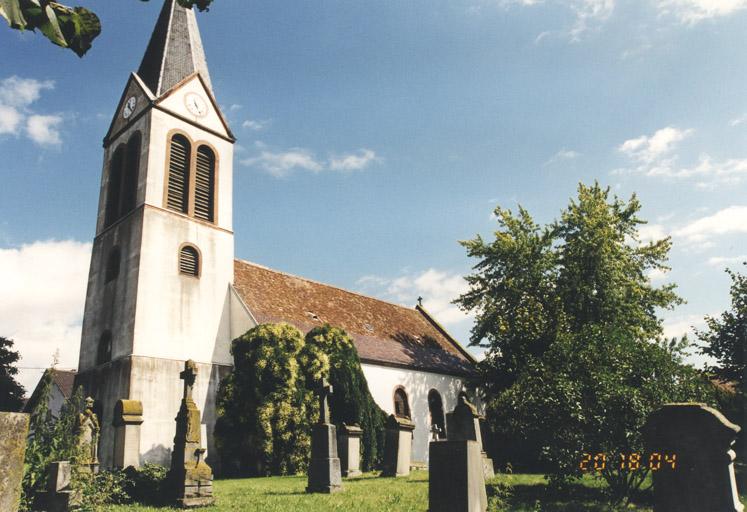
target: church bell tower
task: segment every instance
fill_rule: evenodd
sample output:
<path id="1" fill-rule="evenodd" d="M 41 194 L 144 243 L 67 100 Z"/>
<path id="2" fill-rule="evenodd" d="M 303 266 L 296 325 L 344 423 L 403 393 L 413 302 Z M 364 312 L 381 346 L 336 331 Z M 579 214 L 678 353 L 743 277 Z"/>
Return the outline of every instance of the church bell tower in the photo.
<path id="1" fill-rule="evenodd" d="M 99 456 L 104 468 L 117 465 L 117 452 L 138 450 L 140 462 L 168 463 L 182 390 L 179 374 L 186 360 L 193 359 L 199 366 L 195 400 L 203 414 L 202 422 L 208 441 L 208 461 L 213 451 L 212 432 L 215 420 L 215 397 L 220 379 L 230 371 L 230 298 L 234 264 L 234 244 L 232 228 L 232 169 L 234 137 L 215 99 L 194 11 L 181 7 L 175 0 L 165 1 L 139 69 L 129 79 L 104 142 L 104 161 L 96 227 L 86 298 L 77 382 L 96 400 L 102 428 Z M 116 437 L 112 424 L 115 405 L 121 399 L 142 401 L 144 420 L 137 445 Z"/>

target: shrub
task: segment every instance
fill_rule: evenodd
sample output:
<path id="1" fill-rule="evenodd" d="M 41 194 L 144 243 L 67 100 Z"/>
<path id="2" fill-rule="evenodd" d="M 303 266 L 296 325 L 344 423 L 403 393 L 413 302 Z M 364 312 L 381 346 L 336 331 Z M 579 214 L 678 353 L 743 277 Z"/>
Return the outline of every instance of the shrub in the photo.
<path id="1" fill-rule="evenodd" d="M 165 483 L 168 470 L 163 466 L 155 464 L 148 463 L 137 469 L 131 466 L 124 470 L 124 475 L 123 488 L 130 500 L 139 503 L 146 505 L 152 505 L 156 506 L 165 504 Z"/>

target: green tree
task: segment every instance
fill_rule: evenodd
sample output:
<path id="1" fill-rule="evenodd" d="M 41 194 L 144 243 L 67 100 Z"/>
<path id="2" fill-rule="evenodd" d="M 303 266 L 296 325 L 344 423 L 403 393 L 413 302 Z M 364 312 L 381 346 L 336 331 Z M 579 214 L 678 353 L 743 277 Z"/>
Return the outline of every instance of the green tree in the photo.
<path id="1" fill-rule="evenodd" d="M 19 30 L 38 30 L 54 44 L 71 50 L 81 57 L 90 49 L 93 41 L 101 33 L 101 24 L 97 15 L 88 9 L 81 7 L 69 7 L 60 3 L 49 0 L 0 0 L 0 16 L 4 17 L 11 28 Z M 195 6 L 202 11 L 207 10 L 213 0 L 177 0 L 180 5 L 189 8 Z"/>
<path id="2" fill-rule="evenodd" d="M 541 461 L 557 482 L 580 475 L 579 459 L 583 452 L 606 452 L 611 456 L 641 450 L 640 428 L 650 412 L 666 401 L 710 398 L 702 376 L 682 363 L 688 340 L 662 341 L 662 323 L 656 312 L 682 303 L 671 284 L 655 288 L 646 275 L 652 270 L 665 270 L 671 239 L 641 243 L 637 230 L 644 222 L 638 215 L 641 206 L 634 194 L 627 202 L 610 196 L 610 191 L 595 184 L 591 186 L 579 185 L 578 193 L 556 222 L 540 227 L 522 207 L 516 215 L 499 207 L 494 211 L 500 227 L 489 244 L 480 237 L 463 243 L 470 256 L 480 259 L 467 279 L 471 289 L 456 301 L 463 309 L 476 312 L 476 322 L 470 341 L 488 349 L 479 369 L 488 395 L 488 420 L 491 432 L 508 445 L 520 448 L 510 455 Z M 619 472 L 612 463 L 602 475 L 617 499 L 627 496 L 640 482 L 644 473 Z"/>
<path id="3" fill-rule="evenodd" d="M 25 390 L 16 380 L 18 373 L 18 369 L 15 365 L 20 357 L 17 351 L 13 350 L 13 341 L 4 337 L 0 337 L 0 411 L 18 412 L 23 405 Z"/>
<path id="4" fill-rule="evenodd" d="M 707 330 L 697 332 L 698 336 L 704 344 L 701 348 L 701 353 L 714 358 L 719 364 L 708 369 L 723 381 L 736 383 L 742 394 L 747 392 L 745 380 L 747 373 L 747 367 L 745 363 L 747 348 L 747 276 L 728 269 L 726 271 L 731 278 L 732 282 L 730 290 L 731 300 L 731 309 L 726 311 L 718 318 L 706 317 Z"/>

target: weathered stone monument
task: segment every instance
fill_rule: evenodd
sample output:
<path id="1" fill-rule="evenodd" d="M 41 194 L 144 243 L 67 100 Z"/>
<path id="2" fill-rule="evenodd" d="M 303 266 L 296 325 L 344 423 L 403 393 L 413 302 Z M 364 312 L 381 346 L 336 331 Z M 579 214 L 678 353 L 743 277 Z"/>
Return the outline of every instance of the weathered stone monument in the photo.
<path id="1" fill-rule="evenodd" d="M 485 512 L 487 508 L 487 496 L 485 486 L 485 475 L 484 458 L 479 441 L 480 436 L 479 425 L 476 421 L 476 410 L 467 400 L 465 395 L 460 395 L 459 402 L 453 412 L 447 415 L 447 440 L 433 440 L 429 446 L 429 512 Z"/>
<path id="2" fill-rule="evenodd" d="M 80 505 L 81 498 L 79 493 L 74 493 L 71 487 L 72 467 L 69 461 L 60 461 L 49 464 L 48 471 L 47 487 L 45 491 L 37 492 L 34 501 L 33 510 L 37 511 L 52 512 L 67 512 L 72 507 L 76 505 Z"/>
<path id="3" fill-rule="evenodd" d="M 341 465 L 341 473 L 343 477 L 352 477 L 361 475 L 360 464 L 360 460 L 361 438 L 364 431 L 356 425 L 347 425 L 343 424 L 338 434 L 338 448 Z"/>
<path id="4" fill-rule="evenodd" d="M 409 475 L 410 471 L 412 447 L 413 431 L 415 427 L 414 423 L 408 418 L 397 416 L 393 414 L 387 417 L 385 438 L 383 468 L 381 476 L 386 477 L 399 477 Z"/>
<path id="5" fill-rule="evenodd" d="M 81 467 L 88 470 L 93 473 L 97 473 L 99 468 L 98 451 L 100 428 L 99 420 L 94 411 L 94 398 L 88 397 L 85 402 L 86 406 L 85 410 L 79 414 L 76 432 L 78 439 L 78 444 L 81 449 L 81 457 L 77 464 Z"/>
<path id="6" fill-rule="evenodd" d="M 474 405 L 470 403 L 466 394 L 463 392 L 459 394 L 458 403 L 453 412 L 446 414 L 447 428 L 447 438 L 454 441 L 467 440 L 476 441 L 479 445 L 483 460 L 484 476 L 486 480 L 495 476 L 493 462 L 487 455 L 483 448 L 480 421 L 482 418 Z"/>
<path id="7" fill-rule="evenodd" d="M 334 388 L 324 379 L 316 390 L 319 400 L 319 420 L 312 428 L 311 451 L 311 459 L 309 465 L 307 492 L 312 493 L 332 493 L 340 491 L 342 487 L 341 465 L 338 456 L 336 427 L 331 423 L 328 396 L 332 394 Z"/>
<path id="8" fill-rule="evenodd" d="M 140 463 L 139 459 L 140 441 L 140 427 L 143 422 L 143 409 L 142 402 L 135 400 L 118 400 L 115 406 L 113 424 L 115 428 L 114 451 L 114 466 L 121 469 L 131 466 L 137 468 Z"/>
<path id="9" fill-rule="evenodd" d="M 740 427 L 731 423 L 718 411 L 702 404 L 685 403 L 681 404 L 668 404 L 651 414 L 643 428 L 647 448 L 648 466 L 652 469 L 654 486 L 655 512 L 740 512 L 745 508 L 740 504 L 736 486 L 733 463 L 735 456 L 732 446 Z"/>
<path id="10" fill-rule="evenodd" d="M 174 447 L 168 479 L 173 498 L 177 505 L 183 508 L 191 508 L 212 505 L 214 501 L 212 490 L 213 473 L 211 469 L 204 461 L 205 450 L 201 444 L 201 415 L 193 399 L 193 389 L 197 373 L 197 367 L 194 361 L 188 359 L 185 363 L 184 371 L 180 372 L 180 377 L 184 382 L 183 398 L 176 419 L 176 434 L 174 440 Z"/>
<path id="11" fill-rule="evenodd" d="M 17 511 L 19 504 L 21 489 L 21 483 L 24 471 L 24 460 L 29 424 L 29 414 L 0 412 L 0 463 L 0 511 Z"/>

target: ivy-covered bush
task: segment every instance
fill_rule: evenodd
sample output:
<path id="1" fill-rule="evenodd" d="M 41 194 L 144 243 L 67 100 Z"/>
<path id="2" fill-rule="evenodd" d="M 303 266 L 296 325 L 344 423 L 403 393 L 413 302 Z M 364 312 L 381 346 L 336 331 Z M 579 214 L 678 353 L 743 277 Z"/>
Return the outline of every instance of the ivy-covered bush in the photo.
<path id="1" fill-rule="evenodd" d="M 306 336 L 306 348 L 304 354 L 312 354 L 320 360 L 326 356 L 329 367 L 328 379 L 333 386 L 333 393 L 330 399 L 331 420 L 339 429 L 343 423 L 350 425 L 355 424 L 363 428 L 361 468 L 364 472 L 379 467 L 383 454 L 386 415 L 375 403 L 369 391 L 367 382 L 363 373 L 359 356 L 352 341 L 344 330 L 327 325 L 313 329 Z"/>
<path id="2" fill-rule="evenodd" d="M 215 428 L 216 444 L 221 456 L 222 473 L 258 476 L 304 473 L 308 466 L 311 427 L 318 418 L 318 403 L 313 391 L 322 378 L 327 378 L 335 389 L 330 401 L 332 421 L 340 427 L 342 423 L 359 425 L 364 429 L 362 469 L 374 469 L 383 454 L 384 414 L 375 404 L 369 392 L 355 347 L 345 332 L 327 325 L 314 329 L 304 337 L 294 326 L 282 324 L 260 324 L 232 342 L 232 350 L 235 365 L 232 373 L 221 382 L 217 402 L 218 419 Z"/>

